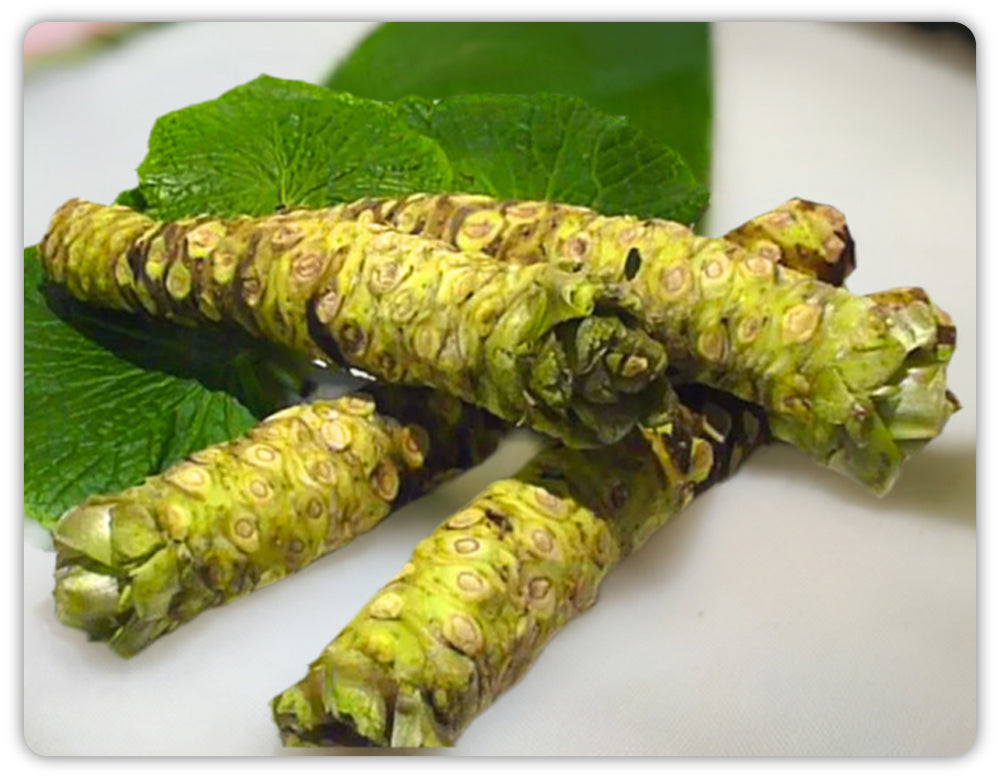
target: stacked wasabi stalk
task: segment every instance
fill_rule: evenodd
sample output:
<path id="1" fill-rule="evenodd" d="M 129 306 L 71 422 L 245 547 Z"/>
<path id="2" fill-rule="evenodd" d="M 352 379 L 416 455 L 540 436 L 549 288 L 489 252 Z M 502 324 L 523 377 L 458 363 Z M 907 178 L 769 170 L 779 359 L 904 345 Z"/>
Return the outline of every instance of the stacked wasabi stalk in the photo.
<path id="1" fill-rule="evenodd" d="M 638 314 L 639 299 L 622 285 L 554 264 L 521 267 L 473 252 L 459 251 L 438 242 L 359 221 L 331 219 L 329 210 L 298 211 L 259 218 L 199 218 L 164 224 L 124 207 L 109 207 L 73 200 L 56 212 L 39 252 L 47 276 L 81 301 L 118 310 L 141 312 L 190 325 L 225 321 L 242 327 L 251 334 L 311 356 L 363 370 L 386 382 L 433 387 L 578 447 L 592 447 L 618 440 L 637 422 L 658 414 L 673 393 L 666 379 L 667 358 L 663 346 L 632 322 Z"/>
<path id="2" fill-rule="evenodd" d="M 396 229 L 441 240 L 457 248 L 472 248 L 522 265 L 556 259 L 548 247 L 540 246 L 540 230 L 552 230 L 564 219 L 582 216 L 595 217 L 596 213 L 589 209 L 548 202 L 540 204 L 498 200 L 489 196 L 416 194 L 403 199 L 367 198 L 340 205 L 333 212 L 337 219 L 354 219 L 392 226 Z M 838 287 L 855 268 L 855 245 L 843 214 L 832 206 L 794 197 L 783 204 L 744 223 L 725 234 L 725 239 L 753 253 L 762 252 L 781 264 Z M 498 208 L 502 211 L 500 219 L 485 213 Z M 538 218 L 547 216 L 551 223 L 547 226 L 541 225 Z"/>
<path id="3" fill-rule="evenodd" d="M 305 677 L 272 700 L 274 715 L 285 746 L 450 746 L 473 719 L 521 677 L 557 630 L 596 601 L 600 584 L 609 571 L 705 489 L 726 477 L 767 436 L 764 416 L 739 400 L 703 387 L 691 389 L 667 425 L 635 431 L 615 445 L 589 452 L 556 445 L 541 452 L 512 478 L 494 483 L 418 545 L 407 565 L 380 590 L 310 666 Z"/>
<path id="4" fill-rule="evenodd" d="M 393 387 L 290 407 L 268 418 L 239 439 L 198 452 L 143 483 L 116 494 L 94 496 L 63 515 L 55 530 L 57 616 L 65 623 L 85 630 L 92 639 L 105 641 L 119 654 L 127 657 L 211 607 L 219 605 L 289 575 L 373 527 L 396 508 L 421 495 L 452 474 L 476 464 L 492 452 L 506 426 L 491 415 L 438 392 Z"/>
<path id="5" fill-rule="evenodd" d="M 339 217 L 390 226 L 402 231 L 439 239 L 463 251 L 479 252 L 530 266 L 541 262 L 583 268 L 607 280 L 625 284 L 641 301 L 641 324 L 666 347 L 674 377 L 704 383 L 765 407 L 774 436 L 804 451 L 818 462 L 854 478 L 880 495 L 890 490 L 905 459 L 937 435 L 959 404 L 946 387 L 946 369 L 954 350 L 955 330 L 951 319 L 918 288 L 903 288 L 876 295 L 858 296 L 814 276 L 840 281 L 812 263 L 820 252 L 853 258 L 853 245 L 837 211 L 798 199 L 747 224 L 725 238 L 701 238 L 686 226 L 663 220 L 601 215 L 589 209 L 546 202 L 501 201 L 478 195 L 416 195 L 400 200 L 367 199 L 339 207 Z M 797 248 L 789 253 L 799 270 L 781 267 L 775 237 Z"/>
<path id="6" fill-rule="evenodd" d="M 504 427 L 495 417 L 438 392 L 384 386 L 371 388 L 374 402 L 358 396 L 294 407 L 266 421 L 240 441 L 191 455 L 188 462 L 119 495 L 94 497 L 65 515 L 55 533 L 57 556 L 56 610 L 63 622 L 87 630 L 92 638 L 107 641 L 120 655 L 130 655 L 207 609 L 289 574 L 371 527 L 392 510 L 457 471 L 480 462 L 494 447 Z M 801 230 L 773 235 L 782 263 L 823 268 L 842 279 L 853 267 L 853 257 L 841 246 L 822 242 L 806 253 Z M 273 468 L 261 474 L 260 464 L 233 455 L 258 440 L 278 454 Z M 203 490 L 179 489 L 185 475 L 205 477 Z M 315 492 L 332 480 L 337 485 L 319 501 Z M 829 223 L 817 222 L 819 234 L 826 234 Z M 272 528 L 261 536 L 260 524 Z M 338 468 L 349 476 L 336 479 Z M 275 483 L 274 470 L 283 476 Z"/>

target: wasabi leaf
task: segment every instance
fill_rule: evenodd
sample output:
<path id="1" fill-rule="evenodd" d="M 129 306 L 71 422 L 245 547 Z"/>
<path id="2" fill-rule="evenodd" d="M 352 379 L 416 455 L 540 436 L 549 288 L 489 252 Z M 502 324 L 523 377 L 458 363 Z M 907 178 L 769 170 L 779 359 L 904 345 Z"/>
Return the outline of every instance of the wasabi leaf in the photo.
<path id="1" fill-rule="evenodd" d="M 408 96 L 435 98 L 487 93 L 529 94 L 554 93 L 576 96 L 609 114 L 626 116 L 633 127 L 680 153 L 703 184 L 709 181 L 712 104 L 712 71 L 710 27 L 707 23 L 645 22 L 634 23 L 442 22 L 384 24 L 375 29 L 323 82 L 328 87 L 375 99 L 392 100 Z"/>
<path id="2" fill-rule="evenodd" d="M 118 202 L 167 221 L 208 212 L 224 216 L 240 213 L 261 215 L 285 208 L 325 206 L 366 196 L 387 196 L 430 191 L 468 191 L 504 198 L 544 199 L 589 206 L 601 211 L 694 222 L 707 205 L 707 193 L 678 154 L 631 126 L 627 120 L 600 112 L 581 99 L 554 95 L 515 96 L 479 95 L 436 101 L 409 98 L 395 103 L 367 100 L 304 83 L 263 76 L 216 99 L 167 114 L 154 125 L 147 155 L 138 169 L 140 186 L 119 196 Z"/>
<path id="3" fill-rule="evenodd" d="M 455 173 L 454 189 L 513 199 L 536 199 L 587 206 L 604 213 L 626 213 L 642 217 L 662 217 L 685 223 L 694 223 L 707 205 L 708 193 L 695 178 L 680 155 L 631 126 L 626 119 L 605 114 L 577 98 L 554 95 L 473 95 L 434 101 L 418 98 L 405 99 L 398 104 L 414 126 L 441 144 Z"/>
<path id="4" fill-rule="evenodd" d="M 247 339 L 229 333 L 199 332 L 92 309 L 46 287 L 35 247 L 24 250 L 24 491 L 26 515 L 51 528 L 62 512 L 94 493 L 121 489 L 169 466 L 190 452 L 244 433 L 265 413 L 284 404 L 286 388 L 258 354 L 252 361 Z"/>
<path id="5" fill-rule="evenodd" d="M 391 106 L 302 82 L 262 76 L 215 99 L 161 116 L 152 129 L 147 156 L 138 168 L 140 185 L 137 192 L 124 193 L 119 202 L 132 206 L 142 203 L 151 216 L 161 219 L 176 219 L 208 211 L 219 215 L 262 214 L 290 207 L 318 207 L 371 194 L 387 195 L 447 189 L 451 179 L 449 165 L 437 143 L 411 130 Z"/>

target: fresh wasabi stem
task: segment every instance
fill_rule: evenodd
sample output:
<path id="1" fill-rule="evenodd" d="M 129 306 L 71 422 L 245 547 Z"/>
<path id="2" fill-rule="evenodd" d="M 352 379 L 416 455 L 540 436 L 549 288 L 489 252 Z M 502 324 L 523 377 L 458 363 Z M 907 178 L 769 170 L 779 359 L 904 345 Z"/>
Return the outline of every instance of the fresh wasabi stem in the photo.
<path id="1" fill-rule="evenodd" d="M 609 281 L 625 283 L 641 302 L 641 322 L 667 349 L 674 380 L 702 382 L 766 408 L 774 436 L 801 449 L 818 462 L 850 476 L 881 496 L 891 489 L 905 459 L 938 435 L 959 403 L 946 387 L 946 369 L 955 348 L 955 329 L 951 319 L 918 288 L 906 288 L 862 297 L 815 278 L 819 274 L 837 283 L 853 268 L 853 244 L 839 211 L 795 200 L 736 229 L 733 239 L 698 237 L 686 226 L 664 220 L 600 215 L 586 208 L 543 202 L 500 201 L 479 195 L 415 195 L 399 200 L 368 199 L 338 207 L 338 218 L 385 225 L 442 241 L 464 251 L 481 252 L 516 263 L 581 267 Z M 787 268 L 778 262 L 784 251 Z"/>
<path id="2" fill-rule="evenodd" d="M 752 254 L 761 254 L 785 266 L 802 272 L 839 287 L 856 267 L 854 242 L 842 213 L 834 207 L 795 197 L 778 207 L 747 222 L 725 234 L 725 239 L 742 247 Z M 781 257 L 775 255 L 774 247 L 778 248 Z"/>
<path id="3" fill-rule="evenodd" d="M 705 489 L 725 478 L 766 435 L 766 420 L 748 405 L 704 387 L 686 388 L 683 399 L 693 411 L 679 405 L 670 423 L 655 429 L 635 430 L 614 446 L 586 452 L 557 445 L 543 451 L 512 478 L 495 482 L 417 546 L 409 562 L 359 613 L 310 666 L 305 677 L 272 700 L 273 715 L 285 746 L 358 746 L 423 747 L 451 745 L 472 720 L 521 677 L 556 631 L 595 602 L 600 584 L 609 571 Z"/>
<path id="4" fill-rule="evenodd" d="M 53 534 L 56 556 L 55 608 L 62 623 L 85 630 L 91 639 L 105 641 L 122 657 L 132 656 L 160 636 L 184 624 L 203 612 L 289 575 L 373 527 L 396 508 L 426 492 L 446 478 L 485 459 L 494 449 L 506 426 L 491 415 L 436 391 L 372 386 L 371 391 L 290 407 L 268 418 L 239 439 L 197 452 L 142 484 L 113 495 L 94 496 L 63 515 Z"/>
<path id="5" fill-rule="evenodd" d="M 725 239 L 753 253 L 759 253 L 779 264 L 839 287 L 856 268 L 855 245 L 843 214 L 832 206 L 798 198 L 794 198 L 726 233 Z M 462 239 L 468 240 L 458 228 L 470 213 L 469 207 L 496 207 L 502 203 L 486 196 L 414 195 L 404 200 L 369 198 L 338 206 L 335 212 L 340 219 L 358 219 L 386 225 L 448 242 L 457 249 Z M 488 254 L 521 264 L 547 261 L 551 258 L 523 233 L 519 237 L 513 222 L 480 248 Z M 545 203 L 546 211 L 553 222 L 578 213 L 580 208 L 556 203 Z M 631 276 L 626 257 L 625 276 Z"/>
<path id="6" fill-rule="evenodd" d="M 74 199 L 57 211 L 39 253 L 48 277 L 77 298 L 99 306 L 154 315 L 190 325 L 223 321 L 239 325 L 251 334 L 299 352 L 361 370 L 390 383 L 432 387 L 482 407 L 505 420 L 530 427 L 579 447 L 594 447 L 617 441 L 637 423 L 658 411 L 671 396 L 665 347 L 635 324 L 641 302 L 625 285 L 551 263 L 525 267 L 365 222 L 332 219 L 330 210 L 295 211 L 261 218 L 200 218 L 161 224 L 122 206 L 106 207 Z"/>

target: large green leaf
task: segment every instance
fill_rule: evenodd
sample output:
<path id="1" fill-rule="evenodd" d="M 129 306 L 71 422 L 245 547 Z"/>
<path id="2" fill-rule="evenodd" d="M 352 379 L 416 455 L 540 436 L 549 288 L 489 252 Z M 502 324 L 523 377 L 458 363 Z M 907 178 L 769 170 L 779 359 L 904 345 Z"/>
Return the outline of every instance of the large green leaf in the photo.
<path id="1" fill-rule="evenodd" d="M 453 189 L 473 190 L 502 197 L 553 198 L 615 212 L 693 221 L 704 205 L 706 194 L 677 154 L 632 128 L 622 119 L 603 114 L 578 99 L 558 96 L 483 96 L 440 101 L 407 100 L 394 104 L 353 97 L 301 82 L 261 77 L 216 99 L 167 114 L 153 128 L 147 156 L 138 168 L 139 186 L 120 195 L 119 201 L 164 220 L 204 213 L 268 213 L 279 207 L 321 206 L 361 196 Z M 85 307 L 53 289 L 43 294 L 41 269 L 33 249 L 25 251 L 25 501 L 28 514 L 46 524 L 91 493 L 117 490 L 134 483 L 196 449 L 237 435 L 289 399 L 290 381 L 305 375 L 304 361 L 230 333 L 196 331 Z"/>
<path id="2" fill-rule="evenodd" d="M 271 367 L 274 360 L 294 371 L 297 367 L 274 350 L 262 351 L 238 335 L 225 331 L 197 331 L 92 309 L 45 285 L 35 247 L 24 250 L 24 490 L 26 514 L 50 527 L 62 512 L 94 493 L 122 489 L 169 465 L 193 450 L 237 436 L 282 403 L 291 387 Z"/>
<path id="3" fill-rule="evenodd" d="M 471 95 L 434 101 L 420 98 L 403 99 L 399 104 L 415 127 L 441 144 L 455 173 L 454 188 L 511 198 L 542 199 L 588 206 L 606 213 L 627 213 L 643 217 L 663 217 L 692 224 L 705 208 L 709 196 L 677 153 L 634 128 L 625 119 L 604 114 L 578 98 L 554 95 L 517 96 Z"/>
<path id="4" fill-rule="evenodd" d="M 598 208 L 603 211 L 693 222 L 706 206 L 707 193 L 677 153 L 632 127 L 626 120 L 599 111 L 580 99 L 554 95 L 515 96 L 477 95 L 438 101 L 408 99 L 393 103 L 364 99 L 300 82 L 263 76 L 218 98 L 165 115 L 154 125 L 147 156 L 138 168 L 140 187 L 122 194 L 118 200 L 165 220 L 203 212 L 264 214 L 281 207 L 326 205 L 364 196 L 452 190 L 474 191 L 506 198 L 546 198 Z"/>
<path id="5" fill-rule="evenodd" d="M 701 181 L 707 183 L 709 174 L 712 91 L 710 29 L 708 24 L 664 22 L 621 23 L 453 22 L 382 24 L 323 82 L 330 88 L 386 101 L 410 95 L 435 98 L 477 93 L 560 93 L 581 97 L 606 112 L 627 116 L 634 127 L 678 151 Z"/>
<path id="6" fill-rule="evenodd" d="M 451 177 L 448 163 L 437 144 L 409 129 L 393 107 L 305 83 L 262 76 L 217 98 L 167 114 L 156 122 L 150 138 L 148 153 L 138 169 L 141 188 L 122 199 L 130 205 L 139 205 L 159 219 L 175 219 L 208 210 L 221 215 L 265 213 L 292 206 L 316 207 L 375 194 L 388 195 L 447 189 Z"/>

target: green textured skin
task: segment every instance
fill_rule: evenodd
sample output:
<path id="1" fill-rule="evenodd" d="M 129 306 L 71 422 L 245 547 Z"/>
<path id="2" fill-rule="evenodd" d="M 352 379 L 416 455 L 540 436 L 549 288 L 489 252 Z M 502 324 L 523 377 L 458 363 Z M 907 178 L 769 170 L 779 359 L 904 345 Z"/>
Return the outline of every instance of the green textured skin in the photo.
<path id="1" fill-rule="evenodd" d="M 373 527 L 392 511 L 456 472 L 476 464 L 492 452 L 506 426 L 487 413 L 434 391 L 375 388 L 371 392 L 290 407 L 263 421 L 242 438 L 195 453 L 168 470 L 118 494 L 94 496 L 62 516 L 53 536 L 57 556 L 55 598 L 57 615 L 65 624 L 86 630 L 91 639 L 104 641 L 126 658 L 204 611 L 287 576 Z"/>
<path id="2" fill-rule="evenodd" d="M 602 215 L 585 208 L 545 202 L 500 201 L 479 195 L 417 195 L 397 200 L 367 199 L 337 207 L 339 218 L 389 225 L 399 230 L 441 240 L 461 250 L 479 252 L 529 266 L 553 262 L 560 266 L 581 267 L 611 282 L 625 283 L 641 302 L 641 323 L 666 346 L 675 380 L 702 382 L 765 407 L 774 436 L 795 446 L 820 463 L 846 474 L 881 496 L 891 488 L 905 459 L 937 435 L 959 405 L 946 387 L 946 369 L 954 350 L 955 329 L 951 319 L 915 287 L 862 297 L 815 278 L 818 273 L 836 281 L 853 268 L 853 247 L 840 213 L 798 199 L 735 230 L 738 241 L 696 236 L 688 227 L 664 220 Z M 789 267 L 779 264 L 784 246 Z"/>
<path id="3" fill-rule="evenodd" d="M 667 358 L 662 345 L 628 320 L 638 312 L 639 300 L 622 285 L 554 264 L 522 267 L 379 226 L 330 218 L 330 210 L 297 211 L 262 218 L 198 219 L 160 224 L 120 206 L 107 207 L 73 200 L 56 212 L 39 253 L 48 276 L 76 297 L 96 305 L 147 313 L 187 324 L 222 320 L 240 325 L 254 335 L 305 353 L 363 370 L 387 382 L 433 387 L 485 408 L 505 420 L 528 426 L 579 447 L 593 447 L 619 440 L 638 421 L 659 410 L 672 391 L 665 377 Z"/>
<path id="4" fill-rule="evenodd" d="M 494 483 L 417 546 L 410 561 L 361 611 L 310 666 L 305 677 L 272 700 L 274 715 L 285 746 L 366 745 L 416 747 L 451 745 L 473 718 L 520 678 L 556 631 L 595 602 L 602 579 L 614 566 L 691 501 L 695 494 L 726 477 L 766 435 L 766 422 L 747 405 L 704 388 L 693 388 L 685 400 L 705 415 L 679 407 L 671 423 L 654 429 L 637 430 L 614 446 L 586 452 L 555 445 L 539 454 L 514 477 Z"/>
<path id="5" fill-rule="evenodd" d="M 834 207 L 795 197 L 778 207 L 747 222 L 725 234 L 724 239 L 741 246 L 750 253 L 768 256 L 785 266 L 802 272 L 839 287 L 855 268 L 855 245 L 843 214 Z M 773 245 L 778 247 L 780 258 L 775 256 Z"/>

